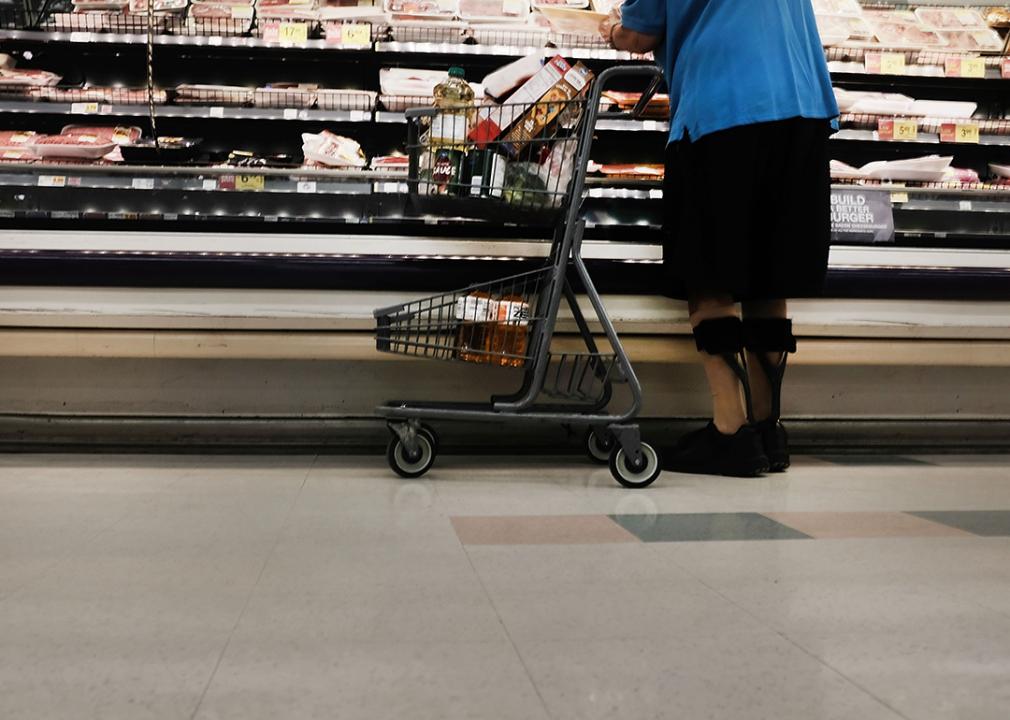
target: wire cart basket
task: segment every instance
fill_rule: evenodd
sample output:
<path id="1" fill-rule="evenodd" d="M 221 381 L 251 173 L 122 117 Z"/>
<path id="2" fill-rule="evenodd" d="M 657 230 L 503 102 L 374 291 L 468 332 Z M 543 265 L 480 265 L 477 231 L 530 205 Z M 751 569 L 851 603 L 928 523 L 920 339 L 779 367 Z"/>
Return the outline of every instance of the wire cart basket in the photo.
<path id="1" fill-rule="evenodd" d="M 438 452 L 438 435 L 425 421 L 539 421 L 586 427 L 586 451 L 593 461 L 608 464 L 615 481 L 628 488 L 648 487 L 658 476 L 662 465 L 656 449 L 642 441 L 635 419 L 641 408 L 641 386 L 580 254 L 585 222 L 580 216 L 580 206 L 603 87 L 617 76 L 636 76 L 648 81 L 648 88 L 632 111 L 601 113 L 610 119 L 639 117 L 661 81 L 661 71 L 652 65 L 609 67 L 577 97 L 548 96 L 531 105 L 483 105 L 447 110 L 424 108 L 408 110 L 409 192 L 419 209 L 436 214 L 477 217 L 489 220 L 536 216 L 556 227 L 545 265 L 535 270 L 376 310 L 376 346 L 379 351 L 443 360 L 522 369 L 522 383 L 515 393 L 483 402 L 389 402 L 376 410 L 387 422 L 392 435 L 386 454 L 391 468 L 402 477 L 419 478 L 431 468 Z M 570 308 L 581 341 L 577 352 L 551 348 L 562 301 Z M 574 279 L 583 287 L 612 352 L 601 352 L 572 287 Z M 624 413 L 608 411 L 617 384 L 627 385 L 632 401 Z"/>

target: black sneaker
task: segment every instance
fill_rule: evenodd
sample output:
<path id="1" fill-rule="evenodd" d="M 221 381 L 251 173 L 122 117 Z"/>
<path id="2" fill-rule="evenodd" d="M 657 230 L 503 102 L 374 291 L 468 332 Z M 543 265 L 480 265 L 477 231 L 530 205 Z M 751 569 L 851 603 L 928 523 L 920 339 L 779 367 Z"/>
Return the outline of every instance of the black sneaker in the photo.
<path id="1" fill-rule="evenodd" d="M 769 460 L 771 472 L 783 472 L 789 468 L 791 463 L 788 445 L 788 434 L 781 422 L 770 420 L 755 423 L 754 427 L 760 435 L 764 450 Z"/>
<path id="2" fill-rule="evenodd" d="M 707 426 L 683 437 L 674 448 L 663 452 L 663 469 L 675 472 L 743 477 L 754 477 L 769 471 L 770 463 L 762 447 L 761 437 L 753 427 L 745 426 L 732 435 L 722 434 L 711 421 Z"/>

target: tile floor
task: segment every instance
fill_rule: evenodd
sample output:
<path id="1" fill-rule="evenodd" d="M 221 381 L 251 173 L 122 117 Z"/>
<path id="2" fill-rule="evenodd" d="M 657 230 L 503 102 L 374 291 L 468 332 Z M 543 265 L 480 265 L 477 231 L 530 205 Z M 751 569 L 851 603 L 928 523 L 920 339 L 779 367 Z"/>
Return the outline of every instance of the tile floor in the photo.
<path id="1" fill-rule="evenodd" d="M 614 487 L 607 471 L 570 458 L 442 457 L 429 478 L 411 482 L 394 479 L 379 457 L 224 457 L 0 455 L 0 718 L 7 720 L 223 719 L 506 720 L 621 718 L 784 720 L 1007 720 L 1010 712 L 1010 457 L 800 458 L 790 474 L 750 480 L 665 475 L 648 491 L 633 492 Z"/>

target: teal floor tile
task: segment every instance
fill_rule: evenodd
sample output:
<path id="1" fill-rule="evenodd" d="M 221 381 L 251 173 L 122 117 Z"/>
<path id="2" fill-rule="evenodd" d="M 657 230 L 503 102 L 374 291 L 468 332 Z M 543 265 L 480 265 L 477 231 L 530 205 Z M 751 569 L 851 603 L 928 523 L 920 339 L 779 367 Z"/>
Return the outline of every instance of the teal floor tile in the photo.
<path id="1" fill-rule="evenodd" d="M 1010 510 L 985 510 L 983 511 L 935 511 L 913 512 L 909 514 L 982 536 L 1010 536 Z"/>
<path id="2" fill-rule="evenodd" d="M 615 515 L 610 516 L 614 521 L 645 542 L 678 542 L 789 539 L 809 539 L 809 536 L 757 513 L 705 513 L 699 514 Z"/>

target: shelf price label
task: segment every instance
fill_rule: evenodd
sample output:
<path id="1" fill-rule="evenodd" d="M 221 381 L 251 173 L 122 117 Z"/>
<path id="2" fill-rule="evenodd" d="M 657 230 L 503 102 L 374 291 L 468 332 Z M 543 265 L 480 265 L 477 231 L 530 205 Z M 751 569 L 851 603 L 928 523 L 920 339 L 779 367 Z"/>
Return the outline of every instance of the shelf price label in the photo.
<path id="1" fill-rule="evenodd" d="M 282 43 L 303 44 L 307 42 L 308 38 L 308 24 L 299 22 L 282 22 L 278 27 L 276 40 Z"/>
<path id="2" fill-rule="evenodd" d="M 866 72 L 870 74 L 897 75 L 904 75 L 906 67 L 905 55 L 902 53 L 888 53 L 866 53 L 864 61 Z"/>
<path id="3" fill-rule="evenodd" d="M 347 47 L 368 47 L 371 42 L 371 26 L 366 23 L 330 23 L 326 25 L 325 40 L 327 44 L 340 45 Z"/>
<path id="4" fill-rule="evenodd" d="M 154 178 L 132 178 L 132 188 L 140 190 L 153 190 L 155 185 Z"/>
<path id="5" fill-rule="evenodd" d="M 977 144 L 980 142 L 980 129 L 977 123 L 945 123 L 941 125 L 940 138 L 941 142 L 954 143 Z"/>
<path id="6" fill-rule="evenodd" d="M 916 141 L 918 138 L 918 122 L 911 120 L 906 120 L 890 118 L 880 118 L 878 121 L 878 136 L 880 140 L 889 141 Z"/>
<path id="7" fill-rule="evenodd" d="M 234 181 L 234 187 L 237 190 L 252 191 L 262 191 L 265 187 L 265 177 L 261 175 L 236 175 Z"/>
<path id="8" fill-rule="evenodd" d="M 67 186 L 67 180 L 66 176 L 56 176 L 40 175 L 37 183 L 39 187 L 57 187 L 61 188 Z"/>
<path id="9" fill-rule="evenodd" d="M 80 102 L 71 104 L 71 114 L 99 114 L 103 112 L 102 106 L 97 102 Z"/>
<path id="10" fill-rule="evenodd" d="M 298 181 L 297 186 L 297 193 L 315 193 L 317 189 L 317 183 L 314 181 Z"/>
<path id="11" fill-rule="evenodd" d="M 980 57 L 948 57 L 945 61 L 945 74 L 947 77 L 970 78 L 985 78 L 986 74 L 986 68 L 985 59 Z"/>
<path id="12" fill-rule="evenodd" d="M 891 200 L 892 204 L 901 204 L 909 202 L 909 196 L 907 192 L 891 192 Z"/>

